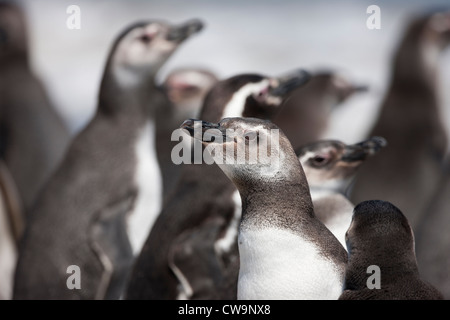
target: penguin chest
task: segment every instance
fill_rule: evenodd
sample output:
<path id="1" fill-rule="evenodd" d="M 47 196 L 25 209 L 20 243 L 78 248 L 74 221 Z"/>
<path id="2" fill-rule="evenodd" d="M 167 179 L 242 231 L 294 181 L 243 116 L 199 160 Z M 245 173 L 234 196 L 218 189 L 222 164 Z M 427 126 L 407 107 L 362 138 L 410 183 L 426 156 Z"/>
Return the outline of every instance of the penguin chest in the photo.
<path id="1" fill-rule="evenodd" d="M 155 145 L 155 126 L 153 122 L 149 122 L 142 130 L 138 138 L 135 146 L 136 162 L 136 167 L 134 179 L 138 192 L 134 207 L 128 219 L 128 234 L 134 255 L 139 253 L 160 211 L 162 199 L 162 180 L 159 165 L 157 159 Z"/>
<path id="2" fill-rule="evenodd" d="M 332 261 L 321 255 L 320 251 L 316 244 L 306 240 L 290 231 L 275 228 L 255 229 L 246 228 L 239 232 L 239 240 L 240 268 L 238 284 L 238 299 L 293 299 L 297 300 L 304 299 L 337 299 L 342 292 L 343 278 L 337 267 Z"/>

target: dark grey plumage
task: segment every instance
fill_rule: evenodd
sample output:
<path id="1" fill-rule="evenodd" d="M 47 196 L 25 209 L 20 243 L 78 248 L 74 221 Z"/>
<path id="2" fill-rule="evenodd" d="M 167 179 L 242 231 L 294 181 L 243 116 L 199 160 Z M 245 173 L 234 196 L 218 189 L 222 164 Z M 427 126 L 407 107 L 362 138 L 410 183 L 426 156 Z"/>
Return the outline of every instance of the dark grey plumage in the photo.
<path id="1" fill-rule="evenodd" d="M 42 186 L 59 163 L 62 158 L 70 139 L 70 135 L 63 120 L 53 106 L 42 83 L 31 70 L 29 62 L 28 42 L 25 18 L 20 8 L 12 4 L 1 3 L 0 8 L 0 155 L 5 162 L 17 186 L 24 209 L 29 210 Z"/>
<path id="2" fill-rule="evenodd" d="M 389 202 L 377 200 L 361 202 L 355 207 L 352 222 L 346 236 L 349 258 L 346 270 L 344 291 L 339 299 L 344 300 L 365 300 L 369 299 L 382 300 L 411 300 L 442 299 L 442 295 L 433 287 L 421 279 L 417 265 L 414 249 L 414 236 L 407 219 L 400 210 Z M 369 289 L 367 285 L 368 276 L 367 268 L 373 265 L 378 266 L 380 270 L 380 288 Z"/>

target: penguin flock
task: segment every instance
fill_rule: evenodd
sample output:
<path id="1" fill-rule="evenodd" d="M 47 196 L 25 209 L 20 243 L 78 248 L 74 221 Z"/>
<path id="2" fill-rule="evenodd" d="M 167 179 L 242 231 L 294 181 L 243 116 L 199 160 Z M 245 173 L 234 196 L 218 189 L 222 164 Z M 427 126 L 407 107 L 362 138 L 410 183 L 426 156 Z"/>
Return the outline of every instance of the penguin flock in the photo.
<path id="1" fill-rule="evenodd" d="M 72 136 L 47 95 L 45 88 L 30 66 L 26 18 L 21 8 L 11 3 L 0 3 L 0 299 L 29 300 L 54 299 L 81 300 L 306 300 L 435 300 L 450 299 L 450 169 L 446 124 L 442 122 L 443 105 L 438 94 L 439 70 L 446 61 L 440 56 L 450 44 L 450 10 L 428 13 L 411 20 L 393 55 L 391 79 L 374 124 L 363 141 L 346 142 L 323 138 L 335 109 L 356 95 L 371 89 L 356 83 L 332 70 L 306 70 L 297 66 L 276 75 L 242 73 L 223 79 L 207 69 L 187 67 L 173 70 L 159 83 L 156 76 L 175 51 L 182 55 L 182 44 L 203 31 L 204 23 L 198 18 L 175 24 L 160 20 L 136 21 L 121 31 L 111 45 L 99 85 L 96 113 L 82 131 Z"/>

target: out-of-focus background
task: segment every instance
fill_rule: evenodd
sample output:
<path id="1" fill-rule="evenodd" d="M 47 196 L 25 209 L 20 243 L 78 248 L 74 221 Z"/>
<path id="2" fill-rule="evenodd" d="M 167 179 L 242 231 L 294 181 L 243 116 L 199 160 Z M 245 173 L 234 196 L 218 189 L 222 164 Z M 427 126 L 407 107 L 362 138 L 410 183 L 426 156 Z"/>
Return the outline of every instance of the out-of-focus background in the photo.
<path id="1" fill-rule="evenodd" d="M 301 67 L 311 70 L 329 68 L 340 70 L 355 81 L 370 86 L 370 93 L 355 96 L 334 113 L 331 126 L 327 136 L 353 143 L 369 129 L 387 85 L 390 73 L 390 59 L 407 20 L 416 13 L 449 4 L 449 0 L 388 0 L 382 1 L 350 0 L 346 1 L 266 0 L 195 0 L 191 1 L 179 0 L 136 0 L 132 1 L 116 0 L 21 0 L 28 16 L 33 68 L 46 84 L 52 99 L 73 132 L 80 130 L 94 113 L 101 75 L 108 52 L 115 36 L 129 23 L 142 19 L 162 19 L 177 23 L 190 18 L 199 18 L 206 22 L 206 28 L 198 35 L 184 44 L 171 59 L 159 75 L 160 79 L 169 71 L 177 67 L 201 66 L 216 72 L 221 78 L 248 71 L 276 75 L 296 67 Z M 441 74 L 441 88 L 446 124 L 450 128 L 450 52 L 447 51 Z M 66 25 L 68 5 L 77 4 L 81 10 L 81 30 L 69 30 Z M 381 8 L 381 30 L 369 30 L 366 26 L 366 21 L 370 14 L 366 13 L 367 7 L 374 4 Z"/>

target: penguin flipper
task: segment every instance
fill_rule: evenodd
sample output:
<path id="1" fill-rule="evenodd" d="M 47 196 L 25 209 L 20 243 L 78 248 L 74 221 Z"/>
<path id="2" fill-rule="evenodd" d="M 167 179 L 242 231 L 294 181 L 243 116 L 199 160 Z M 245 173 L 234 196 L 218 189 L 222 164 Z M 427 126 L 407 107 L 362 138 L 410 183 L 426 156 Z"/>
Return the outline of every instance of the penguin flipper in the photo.
<path id="1" fill-rule="evenodd" d="M 97 214 L 91 225 L 91 247 L 104 267 L 104 271 L 100 278 L 100 283 L 96 294 L 95 299 L 119 299 L 124 290 L 129 271 L 134 257 L 127 232 L 126 216 L 132 209 L 136 194 L 131 194 L 103 209 Z"/>
<path id="2" fill-rule="evenodd" d="M 225 223 L 225 219 L 217 218 L 208 221 L 200 226 L 187 230 L 178 236 L 173 242 L 169 250 L 169 266 L 179 281 L 183 292 L 182 298 L 189 299 L 219 299 L 217 289 L 223 280 L 223 273 L 221 263 L 215 249 L 214 245 Z"/>

